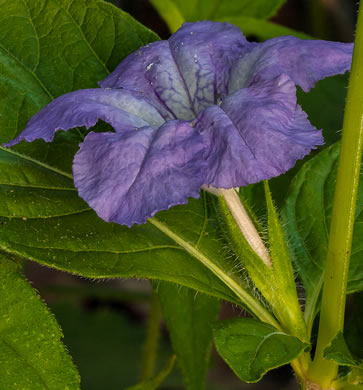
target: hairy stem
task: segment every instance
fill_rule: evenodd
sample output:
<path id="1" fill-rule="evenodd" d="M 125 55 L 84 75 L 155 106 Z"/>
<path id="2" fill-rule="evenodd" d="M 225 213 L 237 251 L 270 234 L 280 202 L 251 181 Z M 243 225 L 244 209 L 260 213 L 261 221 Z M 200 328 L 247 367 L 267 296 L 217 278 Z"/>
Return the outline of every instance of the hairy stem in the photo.
<path id="1" fill-rule="evenodd" d="M 310 379 L 324 389 L 329 387 L 337 374 L 338 366 L 335 362 L 324 359 L 323 354 L 326 347 L 339 331 L 343 331 L 348 271 L 351 252 L 351 247 L 358 187 L 361 163 L 363 140 L 363 18 L 363 2 L 361 2 L 356 35 L 355 46 L 344 119 L 342 141 L 338 167 L 336 186 L 333 206 L 325 273 L 319 329 L 316 354 L 309 375 Z"/>

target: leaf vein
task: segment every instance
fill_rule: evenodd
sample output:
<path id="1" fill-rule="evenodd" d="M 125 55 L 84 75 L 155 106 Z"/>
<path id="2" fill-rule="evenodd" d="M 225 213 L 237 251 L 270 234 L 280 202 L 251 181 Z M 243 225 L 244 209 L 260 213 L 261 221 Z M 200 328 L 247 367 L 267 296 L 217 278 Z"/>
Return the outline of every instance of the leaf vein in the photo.
<path id="1" fill-rule="evenodd" d="M 22 159 L 29 161 L 46 169 L 54 172 L 67 178 L 72 180 L 73 182 L 73 177 L 72 175 L 61 170 L 57 168 L 51 166 L 45 163 L 35 159 L 29 156 L 24 155 L 14 151 L 14 150 L 0 146 L 0 150 L 16 156 Z"/>
<path id="2" fill-rule="evenodd" d="M 69 8 L 63 8 L 59 2 L 59 0 L 55 0 L 58 4 L 60 8 L 65 10 L 71 20 L 78 29 L 81 35 L 88 47 L 91 52 L 99 62 L 108 74 L 110 73 L 105 63 L 101 60 L 99 56 L 91 45 L 89 41 L 87 39 L 81 27 L 75 20 L 73 17 L 72 13 L 70 12 Z M 70 2 L 71 6 L 72 2 Z"/>

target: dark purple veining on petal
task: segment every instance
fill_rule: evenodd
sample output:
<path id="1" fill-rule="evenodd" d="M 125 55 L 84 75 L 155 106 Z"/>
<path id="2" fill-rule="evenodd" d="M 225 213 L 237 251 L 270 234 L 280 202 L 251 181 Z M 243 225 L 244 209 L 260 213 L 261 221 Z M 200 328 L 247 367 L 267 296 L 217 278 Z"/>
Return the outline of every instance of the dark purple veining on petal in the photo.
<path id="1" fill-rule="evenodd" d="M 158 211 L 167 209 L 174 205 L 186 203 L 189 197 L 199 197 L 200 186 L 205 182 L 206 162 L 203 158 L 205 146 L 202 136 L 192 128 L 187 122 L 178 120 L 168 122 L 159 127 L 146 127 L 139 130 L 119 133 L 90 133 L 86 138 L 74 160 L 73 170 L 75 184 L 79 191 L 80 196 L 105 220 L 130 226 L 135 223 L 139 224 L 144 222 Z"/>
<path id="2" fill-rule="evenodd" d="M 12 146 L 23 140 L 30 142 L 36 139 L 42 139 L 48 142 L 52 141 L 57 130 L 67 130 L 72 128 L 84 126 L 89 128 L 95 125 L 99 119 L 109 123 L 117 131 L 121 131 L 138 128 L 149 125 L 161 125 L 164 121 L 155 108 L 137 94 L 122 90 L 100 89 L 90 89 L 80 90 L 58 97 L 37 114 L 32 117 L 28 124 L 26 129 L 16 138 L 4 146 Z"/>
<path id="3" fill-rule="evenodd" d="M 156 42 L 138 50 L 123 61 L 99 86 L 105 87 L 129 89 L 140 92 L 161 111 L 167 109 L 172 117 L 191 121 L 199 111 L 215 103 L 218 96 L 226 94 L 231 64 L 247 50 L 248 43 L 239 29 L 231 24 L 205 21 L 196 23 L 186 23 L 167 41 Z M 163 116 L 168 119 L 167 113 Z"/>
<path id="4" fill-rule="evenodd" d="M 100 86 L 111 88 L 122 88 L 139 92 L 153 104 L 163 116 L 166 120 L 175 119 L 182 119 L 189 120 L 193 118 L 194 114 L 188 99 L 188 95 L 176 64 L 169 49 L 168 41 L 159 41 L 142 48 L 128 57 L 102 82 L 100 82 Z"/>

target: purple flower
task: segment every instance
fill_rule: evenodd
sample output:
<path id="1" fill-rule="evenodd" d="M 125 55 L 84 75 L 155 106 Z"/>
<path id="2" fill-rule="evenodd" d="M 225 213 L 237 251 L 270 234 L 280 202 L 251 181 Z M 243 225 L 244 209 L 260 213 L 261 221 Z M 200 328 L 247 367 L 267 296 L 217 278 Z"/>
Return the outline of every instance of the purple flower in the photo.
<path id="1" fill-rule="evenodd" d="M 238 28 L 229 24 L 206 21 L 186 24 L 168 40 L 155 42 L 140 49 L 128 57 L 100 84 L 101 88 L 76 91 L 59 97 L 32 118 L 23 132 L 6 146 L 11 146 L 23 140 L 30 142 L 39 138 L 48 142 L 52 140 L 56 131 L 82 126 L 91 127 L 100 119 L 112 125 L 115 132 L 97 133 L 89 132 L 75 157 L 73 167 L 74 181 L 81 197 L 105 220 L 130 226 L 135 223 L 143 223 L 158 211 L 187 202 L 188 197 L 198 197 L 202 184 L 225 188 L 243 186 L 282 174 L 323 141 L 321 133 L 312 126 L 296 101 L 296 84 L 307 92 L 322 78 L 347 71 L 350 67 L 353 45 L 333 42 L 300 40 L 291 36 L 272 39 L 262 43 L 248 43 Z"/>

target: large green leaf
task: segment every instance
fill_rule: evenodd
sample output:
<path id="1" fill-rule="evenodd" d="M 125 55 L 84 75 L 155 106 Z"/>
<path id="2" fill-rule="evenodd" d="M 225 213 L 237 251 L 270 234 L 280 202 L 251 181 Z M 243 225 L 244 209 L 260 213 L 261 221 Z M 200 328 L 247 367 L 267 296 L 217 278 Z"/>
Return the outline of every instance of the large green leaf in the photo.
<path id="1" fill-rule="evenodd" d="M 151 2 L 169 26 L 172 32 L 176 31 L 184 21 L 191 22 L 202 20 L 229 20 L 230 17 L 245 17 L 257 19 L 267 19 L 273 16 L 287 0 L 256 0 L 252 1 L 248 0 L 151 0 Z"/>
<path id="2" fill-rule="evenodd" d="M 335 361 L 340 365 L 359 367 L 359 363 L 352 355 L 344 339 L 343 333 L 339 332 L 325 349 L 324 352 L 324 358 Z"/>
<path id="3" fill-rule="evenodd" d="M 205 15 L 210 19 L 217 19 L 230 16 L 241 15 L 264 19 L 267 19 L 275 15 L 280 7 L 287 1 L 285 0 L 256 0 L 252 1 L 248 0 L 214 0 L 212 1 L 204 0 L 204 3 L 208 5 L 206 7 L 208 10 L 208 15 Z M 179 4 L 186 4 L 181 0 L 177 0 Z M 194 1 L 197 5 L 196 9 L 198 9 L 199 2 L 195 0 Z"/>
<path id="4" fill-rule="evenodd" d="M 286 0 L 255 0 L 251 2 L 250 0 L 152 0 L 152 4 L 159 10 L 162 12 L 168 5 L 172 4 L 179 12 L 183 16 L 184 20 L 189 22 L 207 19 L 208 20 L 214 20 L 225 17 L 234 16 L 243 16 L 267 19 L 273 16 Z"/>
<path id="5" fill-rule="evenodd" d="M 185 249 L 190 246 L 199 254 L 214 266 L 221 275 L 238 284 L 237 276 L 228 276 L 234 264 L 224 259 L 221 244 L 217 239 L 215 221 L 207 216 L 208 207 L 206 198 L 203 193 L 202 200 L 191 200 L 187 206 L 180 206 L 158 215 L 157 226 L 150 224 L 130 228 L 104 222 L 91 210 L 80 210 L 70 215 L 33 217 L 26 215 L 26 220 L 8 215 L 0 218 L 0 246 L 9 253 L 14 253 L 52 267 L 85 276 L 97 278 L 112 277 L 144 277 L 168 280 L 232 301 L 238 301 L 231 291 L 221 281 Z M 174 236 L 178 237 L 178 243 L 174 240 Z M 158 228 L 162 226 L 163 232 Z"/>
<path id="6" fill-rule="evenodd" d="M 26 389 L 31 390 L 45 389 L 54 390 L 74 390 L 79 389 L 79 376 L 61 341 L 63 335 L 55 319 L 33 289 L 21 274 L 20 267 L 14 262 L 5 258 L 1 253 L 0 255 L 0 377 L 0 388 L 8 390 Z"/>
<path id="7" fill-rule="evenodd" d="M 154 34 L 117 8 L 103 1 L 91 0 L 38 0 L 0 0 L 0 102 L 0 141 L 11 139 L 22 129 L 30 116 L 36 112 L 55 97 L 71 90 L 96 86 L 97 81 L 102 80 L 124 57 L 143 45 L 158 38 Z"/>
<path id="8" fill-rule="evenodd" d="M 163 315 L 168 328 L 174 350 L 177 356 L 177 361 L 182 371 L 185 383 L 185 388 L 189 390 L 200 390 L 204 389 L 209 362 L 210 353 L 212 344 L 212 333 L 211 324 L 217 319 L 220 305 L 217 299 L 202 294 L 198 294 L 194 291 L 168 282 L 160 282 L 156 284 L 156 288 L 160 301 Z"/>
<path id="9" fill-rule="evenodd" d="M 321 152 L 315 157 L 304 164 L 292 182 L 286 204 L 283 210 L 283 214 L 290 237 L 290 242 L 296 254 L 295 263 L 307 292 L 307 308 L 315 305 L 319 295 L 323 278 L 325 260 L 327 251 L 328 237 L 335 183 L 337 160 L 339 153 L 339 144 L 335 144 Z M 362 239 L 363 233 L 363 180 L 359 186 L 352 248 L 351 263 L 349 273 L 348 292 L 357 291 L 363 289 L 363 243 Z"/>
<path id="10" fill-rule="evenodd" d="M 354 385 L 363 384 L 363 361 L 360 361 L 354 357 L 352 355 L 346 343 L 342 332 L 339 332 L 334 338 L 324 351 L 324 358 L 335 361 L 340 365 L 344 366 L 348 366 L 350 370 L 346 378 L 347 382 Z"/>
<path id="11" fill-rule="evenodd" d="M 264 19 L 260 19 L 256 17 L 240 15 L 236 16 L 231 16 L 218 18 L 218 22 L 228 22 L 233 24 L 239 27 L 244 34 L 244 35 L 249 36 L 251 35 L 256 37 L 260 40 L 265 40 L 281 36 L 290 35 L 295 36 L 301 39 L 313 39 L 312 37 L 306 34 L 284 26 L 278 24 Z"/>
<path id="12" fill-rule="evenodd" d="M 63 270 L 89 277 L 145 277 L 169 280 L 233 301 L 239 301 L 220 279 L 224 279 L 238 290 L 240 286 L 237 275 L 230 276 L 233 265 L 223 258 L 223 249 L 217 238 L 215 221 L 210 217 L 206 197 L 189 202 L 188 206 L 176 207 L 168 213 L 160 213 L 154 223 L 135 227 L 131 229 L 102 221 L 77 195 L 71 175 L 72 159 L 83 134 L 77 131 L 58 133 L 54 142 L 49 144 L 39 141 L 28 144 L 24 142 L 12 149 L 0 148 L 0 249 Z M 157 37 L 126 14 L 109 4 L 95 0 L 52 0 L 44 1 L 0 0 L 2 12 L 0 18 L 0 142 L 9 140 L 23 129 L 27 120 L 55 96 L 76 89 L 96 86 L 96 81 L 102 79 L 131 51 Z M 205 268 L 194 256 L 204 261 L 213 272 Z"/>
<path id="13" fill-rule="evenodd" d="M 288 363 L 295 359 L 302 352 L 309 346 L 301 342 L 298 338 L 291 336 L 279 331 L 272 326 L 256 320 L 248 318 L 236 318 L 234 319 L 221 321 L 216 324 L 214 330 L 214 338 L 216 347 L 220 355 L 228 364 L 240 379 L 246 382 L 258 382 L 266 372 L 272 369 Z"/>
<path id="14" fill-rule="evenodd" d="M 97 87 L 97 81 L 102 79 L 127 55 L 139 47 L 157 38 L 153 33 L 139 24 L 128 15 L 109 4 L 95 0 L 80 0 L 76 2 L 69 0 L 32 1 L 28 0 L 0 0 L 0 143 L 14 138 L 24 127 L 29 118 L 57 96 L 80 88 Z M 73 156 L 82 138 L 80 133 L 58 135 L 55 143 L 49 144 L 40 141 L 29 144 L 24 143 L 11 150 L 0 148 L 0 215 L 12 214 L 17 217 L 43 217 L 57 215 L 71 214 L 87 207 L 77 196 L 70 175 Z"/>

